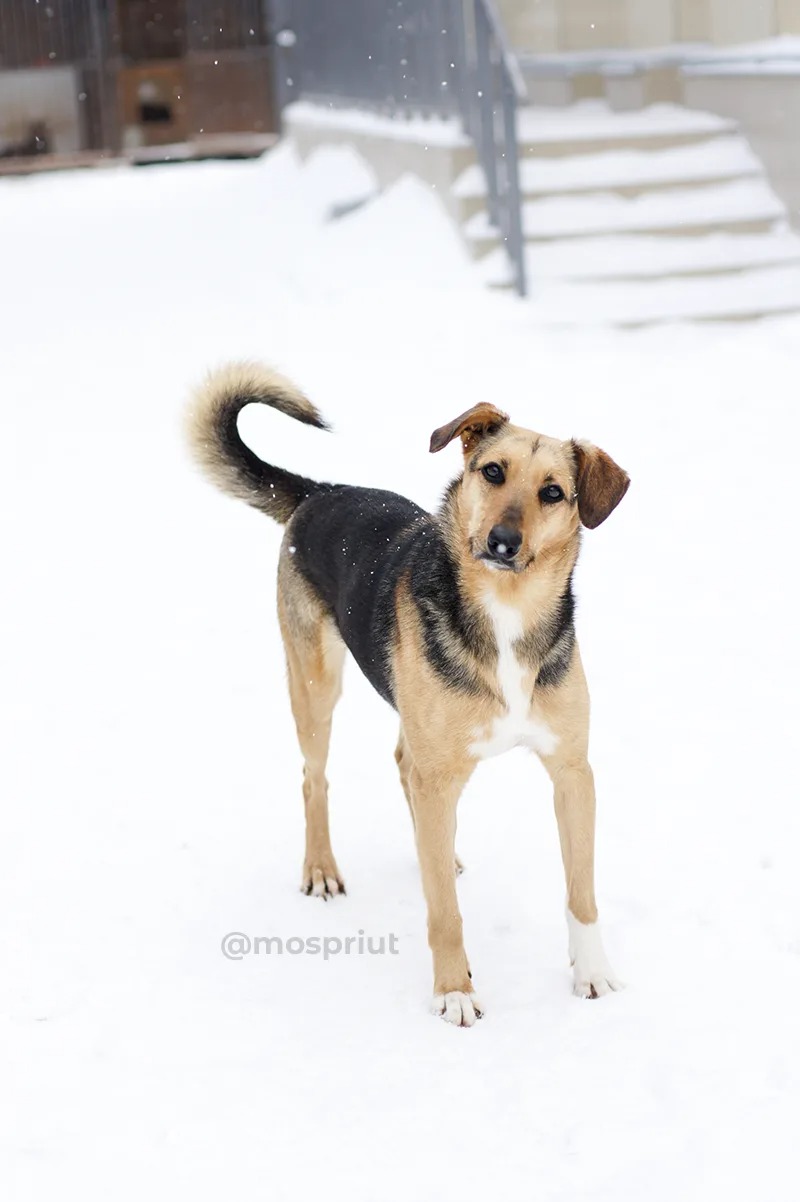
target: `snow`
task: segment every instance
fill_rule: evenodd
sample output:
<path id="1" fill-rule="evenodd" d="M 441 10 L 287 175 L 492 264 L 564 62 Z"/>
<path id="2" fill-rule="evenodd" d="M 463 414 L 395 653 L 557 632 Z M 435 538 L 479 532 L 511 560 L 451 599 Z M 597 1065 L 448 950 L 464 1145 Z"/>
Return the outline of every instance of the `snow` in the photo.
<path id="1" fill-rule="evenodd" d="M 519 56 L 525 73 L 541 77 L 577 74 L 593 70 L 606 74 L 629 73 L 662 67 L 677 66 L 684 70 L 702 69 L 707 65 L 711 66 L 739 62 L 749 65 L 760 65 L 768 69 L 800 59 L 800 36 L 782 35 L 760 41 L 716 46 L 706 42 L 681 42 L 651 47 L 627 49 L 611 48 L 593 49 Z"/>
<path id="2" fill-rule="evenodd" d="M 778 76 L 795 78 L 800 76 L 800 61 L 761 60 L 743 61 L 737 60 L 730 62 L 691 64 L 684 68 L 686 75 L 698 75 L 706 77 L 715 76 L 767 77 Z"/>
<path id="3" fill-rule="evenodd" d="M 738 58 L 745 59 L 757 59 L 765 61 L 793 58 L 800 58 L 800 36 L 787 34 L 770 38 L 749 42 L 717 47 L 707 46 L 698 47 L 697 53 L 705 60 Z"/>
<path id="4" fill-rule="evenodd" d="M 571 325 L 589 324 L 593 322 L 635 325 L 651 322 L 688 319 L 733 319 L 759 316 L 765 313 L 796 312 L 800 307 L 800 274 L 796 265 L 767 267 L 728 275 L 622 281 L 552 282 L 544 281 L 537 288 L 535 302 L 538 308 L 547 311 L 549 322 Z"/>
<path id="5" fill-rule="evenodd" d="M 744 179 L 719 184 L 710 189 L 682 188 L 647 193 L 631 197 L 599 192 L 581 196 L 551 197 L 523 202 L 523 229 L 527 238 L 563 237 L 573 233 L 652 231 L 677 229 L 681 226 L 713 227 L 721 223 L 767 222 L 783 217 L 786 211 L 765 179 Z M 467 221 L 464 228 L 468 237 L 479 239 L 489 237 L 493 234 L 486 212 L 480 211 Z"/>
<path id="6" fill-rule="evenodd" d="M 714 233 L 683 238 L 677 236 L 617 235 L 557 239 L 537 244 L 527 249 L 528 273 L 534 281 L 554 279 L 564 280 L 660 278 L 664 276 L 736 271 L 756 267 L 800 264 L 800 236 L 788 229 L 756 235 Z M 480 260 L 478 266 L 483 278 L 495 284 L 505 282 L 510 276 L 509 260 L 504 248 L 499 247 Z M 730 281 L 726 280 L 721 282 L 723 291 Z"/>
<path id="7" fill-rule="evenodd" d="M 344 133 L 376 136 L 440 147 L 462 147 L 470 145 L 457 118 L 417 117 L 404 118 L 358 109 L 340 107 L 330 104 L 326 107 L 317 102 L 298 101 L 293 103 L 284 110 L 283 118 L 289 128 L 300 125 L 306 128 L 331 129 Z"/>
<path id="8" fill-rule="evenodd" d="M 560 192 L 577 192 L 618 186 L 628 188 L 644 186 L 672 185 L 676 183 L 717 181 L 721 179 L 759 174 L 762 170 L 761 164 L 742 137 L 716 138 L 711 147 L 706 143 L 655 150 L 620 150 L 603 153 L 549 158 L 523 157 L 518 165 L 521 190 L 527 196 Z M 462 173 L 452 189 L 459 198 L 483 197 L 487 194 L 485 178 L 479 166 L 474 164 Z"/>
<path id="9" fill-rule="evenodd" d="M 0 843 L 3 1075 L 10 1088 L 2 1129 L 3 1196 L 17 1200 L 177 1198 L 285 1201 L 307 1193 L 356 1202 L 532 1196 L 545 1202 L 785 1199 L 791 1193 L 800 1075 L 800 951 L 796 729 L 798 579 L 790 529 L 795 509 L 798 317 L 734 326 L 667 326 L 636 332 L 549 328 L 541 309 L 483 289 L 430 190 L 408 180 L 371 202 L 372 176 L 350 154 L 329 150 L 301 167 L 283 146 L 260 162 L 127 169 L 2 181 L 2 558 L 6 571 L 2 627 L 4 833 Z M 599 793 L 598 888 L 606 949 L 628 990 L 592 1003 L 571 996 L 560 862 L 548 780 L 522 750 L 481 765 L 461 802 L 458 850 L 468 868 L 458 885 L 471 964 L 487 1016 L 468 1031 L 432 1017 L 424 911 L 407 811 L 392 758 L 397 719 L 349 664 L 329 762 L 333 845 L 349 894 L 328 904 L 299 895 L 302 848 L 301 766 L 289 710 L 273 599 L 279 528 L 208 487 L 189 466 L 179 427 L 188 389 L 208 367 L 234 356 L 266 357 L 297 379 L 334 425 L 333 435 L 303 428 L 269 412 L 246 412 L 241 429 L 257 451 L 306 474 L 395 488 L 433 506 L 459 454 L 427 455 L 430 429 L 487 396 L 532 429 L 592 438 L 629 470 L 634 483 L 619 512 L 586 539 L 578 581 L 579 635 L 593 700 L 592 757 Z M 221 954 L 225 934 L 340 939 L 395 934 L 397 955 Z"/>
<path id="10" fill-rule="evenodd" d="M 800 70 L 800 36 L 783 35 L 761 41 L 721 47 L 698 47 L 681 67 L 688 74 L 714 75 L 719 74 L 764 75 L 796 75 Z"/>
<path id="11" fill-rule="evenodd" d="M 690 110 L 671 104 L 659 104 L 629 112 L 614 111 L 607 102 L 600 100 L 586 100 L 563 108 L 552 108 L 545 106 L 524 106 L 518 112 L 518 138 L 520 142 L 536 144 L 578 142 L 595 139 L 601 141 L 610 137 L 686 137 L 735 132 L 735 122 L 708 113 Z"/>

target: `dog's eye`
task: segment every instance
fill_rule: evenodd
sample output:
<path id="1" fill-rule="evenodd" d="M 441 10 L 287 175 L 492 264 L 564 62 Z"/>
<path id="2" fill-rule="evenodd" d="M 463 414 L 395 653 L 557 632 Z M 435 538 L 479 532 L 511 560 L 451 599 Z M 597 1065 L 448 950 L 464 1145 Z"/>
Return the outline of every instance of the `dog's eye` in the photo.
<path id="1" fill-rule="evenodd" d="M 498 464 L 494 463 L 490 463 L 483 466 L 481 470 L 485 479 L 492 484 L 496 485 L 503 484 L 505 477 L 502 467 Z"/>
<path id="2" fill-rule="evenodd" d="M 544 487 L 539 494 L 540 500 L 546 504 L 554 504 L 564 499 L 564 492 L 558 485 L 552 484 Z"/>

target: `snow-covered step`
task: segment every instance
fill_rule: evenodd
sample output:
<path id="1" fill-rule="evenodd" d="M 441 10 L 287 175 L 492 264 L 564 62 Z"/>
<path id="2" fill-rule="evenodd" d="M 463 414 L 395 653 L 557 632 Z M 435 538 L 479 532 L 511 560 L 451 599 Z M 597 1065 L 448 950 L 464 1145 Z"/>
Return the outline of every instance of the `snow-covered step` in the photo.
<path id="1" fill-rule="evenodd" d="M 780 265 L 800 265 L 800 237 L 787 227 L 774 233 L 755 235 L 739 235 L 715 233 L 689 238 L 637 235 L 579 238 L 542 242 L 526 248 L 527 277 L 532 280 L 640 280 L 727 274 Z M 504 248 L 498 247 L 478 263 L 477 268 L 485 282 L 492 287 L 512 287 L 512 271 Z"/>
<path id="2" fill-rule="evenodd" d="M 613 111 L 606 102 L 591 100 L 561 108 L 526 106 L 518 111 L 517 138 L 521 153 L 540 157 L 596 153 L 602 150 L 680 146 L 736 133 L 736 123 L 709 113 L 699 112 L 668 104 L 650 106 L 640 111 L 622 112 Z"/>
<path id="3" fill-rule="evenodd" d="M 711 149 L 706 143 L 659 150 L 620 150 L 588 155 L 578 155 L 559 158 L 524 158 L 519 163 L 520 189 L 526 198 L 608 190 L 627 196 L 649 190 L 728 181 L 763 174 L 761 163 L 741 136 L 729 136 L 715 140 Z M 460 200 L 485 200 L 487 193 L 485 175 L 478 164 L 468 167 L 454 184 L 453 193 Z"/>
<path id="4" fill-rule="evenodd" d="M 554 284 L 544 281 L 534 288 L 530 299 L 548 323 L 571 326 L 602 325 L 635 326 L 668 321 L 691 320 L 715 321 L 748 320 L 763 316 L 800 311 L 800 267 L 776 267 L 725 278 L 702 278 L 631 283 L 573 284 Z"/>
<path id="5" fill-rule="evenodd" d="M 668 193 L 650 193 L 628 199 L 611 193 L 589 193 L 574 197 L 552 198 L 525 202 L 522 211 L 523 233 L 527 241 L 607 234 L 644 232 L 683 236 L 718 230 L 748 233 L 767 231 L 785 216 L 785 209 L 764 179 L 753 179 L 722 184 L 712 189 L 677 189 Z M 498 243 L 497 231 L 490 223 L 487 212 L 482 210 L 469 219 L 463 228 L 468 241 L 477 255 L 486 253 Z"/>
<path id="6" fill-rule="evenodd" d="M 539 313 L 557 323 L 634 325 L 673 320 L 732 320 L 800 310 L 800 238 L 789 229 L 785 208 L 771 189 L 762 166 L 732 121 L 666 104 L 634 112 L 615 112 L 604 102 L 589 101 L 562 108 L 524 108 L 519 114 L 520 176 L 523 232 L 529 293 Z M 453 201 L 480 277 L 490 286 L 510 287 L 510 266 L 498 232 L 488 221 L 485 183 L 478 168 L 466 169 L 453 186 Z"/>

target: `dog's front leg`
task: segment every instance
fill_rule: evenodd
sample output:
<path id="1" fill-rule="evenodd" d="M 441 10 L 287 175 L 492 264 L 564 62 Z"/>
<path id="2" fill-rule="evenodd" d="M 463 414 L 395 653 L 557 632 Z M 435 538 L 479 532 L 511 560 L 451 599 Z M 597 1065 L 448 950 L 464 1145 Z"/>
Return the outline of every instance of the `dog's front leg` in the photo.
<path id="1" fill-rule="evenodd" d="M 428 913 L 428 936 L 433 958 L 434 980 L 434 1011 L 455 1025 L 470 1026 L 482 1015 L 482 1009 L 475 996 L 463 941 L 463 924 L 457 901 L 455 859 L 456 807 L 465 780 L 439 773 L 421 771 L 415 764 L 409 775 L 409 781 L 421 875 Z"/>
<path id="2" fill-rule="evenodd" d="M 581 997 L 596 997 L 623 988 L 606 957 L 601 935 L 594 890 L 595 792 L 592 771 L 587 761 L 581 758 L 562 762 L 544 761 L 554 784 L 554 799 L 567 887 L 567 919 L 569 939 L 569 954 L 574 973 L 574 992 Z"/>

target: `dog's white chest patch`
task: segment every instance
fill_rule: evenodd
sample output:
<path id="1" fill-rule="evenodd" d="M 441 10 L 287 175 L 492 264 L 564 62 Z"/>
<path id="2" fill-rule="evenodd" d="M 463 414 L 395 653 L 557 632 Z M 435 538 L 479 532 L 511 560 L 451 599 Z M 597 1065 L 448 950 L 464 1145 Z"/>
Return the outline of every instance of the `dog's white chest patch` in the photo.
<path id="1" fill-rule="evenodd" d="M 526 746 L 540 754 L 549 755 L 555 750 L 558 739 L 545 723 L 531 716 L 530 689 L 526 685 L 526 671 L 515 656 L 514 643 L 523 635 L 522 617 L 515 608 L 497 601 L 494 597 L 488 596 L 486 600 L 486 611 L 492 622 L 498 649 L 497 679 L 507 711 L 494 719 L 488 730 L 475 731 L 475 739 L 470 748 L 471 753 L 481 759 L 501 754 L 517 746 Z"/>

